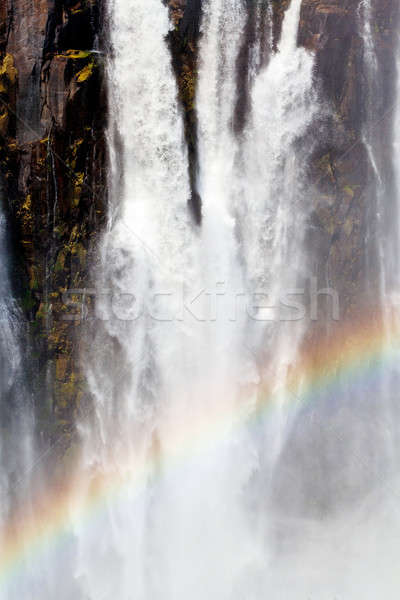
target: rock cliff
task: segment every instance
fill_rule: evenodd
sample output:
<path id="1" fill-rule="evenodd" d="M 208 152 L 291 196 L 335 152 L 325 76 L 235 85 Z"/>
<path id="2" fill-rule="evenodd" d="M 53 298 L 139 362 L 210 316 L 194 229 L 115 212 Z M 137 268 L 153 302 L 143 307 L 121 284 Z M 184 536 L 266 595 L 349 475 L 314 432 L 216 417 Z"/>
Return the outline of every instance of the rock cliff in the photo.
<path id="1" fill-rule="evenodd" d="M 78 321 L 65 320 L 67 290 L 88 287 L 88 264 L 91 249 L 104 220 L 106 95 L 104 88 L 104 64 L 103 7 L 101 2 L 86 0 L 63 0 L 28 2 L 24 0 L 10 0 L 0 5 L 0 163 L 7 199 L 7 209 L 15 243 L 15 263 L 13 276 L 23 309 L 30 324 L 32 342 L 29 378 L 38 398 L 39 432 L 47 437 L 70 431 L 72 419 L 78 408 L 82 389 L 78 356 L 80 341 Z"/>
<path id="2" fill-rule="evenodd" d="M 68 441 L 84 390 L 79 359 L 82 321 L 64 319 L 71 316 L 70 304 L 81 296 L 80 290 L 90 287 L 89 270 L 95 245 L 104 224 L 107 203 L 105 134 L 107 123 L 107 95 L 105 87 L 105 59 L 107 52 L 106 8 L 103 0 L 5 0 L 0 7 L 0 167 L 8 214 L 13 234 L 15 258 L 12 278 L 31 329 L 32 339 L 30 377 L 39 399 L 39 430 L 47 439 L 64 432 Z M 313 268 L 321 284 L 329 284 L 339 291 L 345 313 L 351 315 L 367 277 L 366 218 L 374 209 L 372 192 L 376 183 L 363 140 L 366 124 L 373 128 L 375 141 L 385 173 L 385 183 L 390 189 L 392 174 L 387 154 L 392 132 L 395 69 L 394 52 L 398 14 L 398 0 L 373 0 L 373 33 L 377 60 L 380 64 L 382 99 L 371 108 L 368 103 L 365 51 L 360 23 L 360 4 L 358 0 L 303 0 L 299 42 L 316 53 L 315 79 L 325 116 L 319 122 L 309 175 L 312 210 L 308 241 L 316 258 Z M 201 201 L 197 186 L 196 83 L 202 0 L 168 0 L 172 25 L 168 40 L 183 112 L 190 165 L 191 209 L 197 223 L 201 223 Z M 283 16 L 290 0 L 265 1 L 265 10 L 271 10 L 273 49 L 278 44 Z M 239 75 L 246 68 L 248 47 L 253 37 L 255 1 L 245 0 L 248 12 L 245 40 L 237 65 Z M 239 92 L 234 126 L 239 133 L 245 121 L 248 92 L 244 86 Z"/>

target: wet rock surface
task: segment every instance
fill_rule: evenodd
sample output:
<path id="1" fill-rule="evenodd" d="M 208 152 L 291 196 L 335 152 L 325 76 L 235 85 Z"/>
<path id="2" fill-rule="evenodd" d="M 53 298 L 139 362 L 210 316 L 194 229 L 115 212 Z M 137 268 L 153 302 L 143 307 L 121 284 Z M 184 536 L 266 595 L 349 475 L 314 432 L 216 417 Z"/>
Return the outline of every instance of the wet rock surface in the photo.
<path id="1" fill-rule="evenodd" d="M 6 183 L 9 219 L 13 229 L 16 256 L 14 278 L 32 334 L 33 356 L 29 357 L 31 383 L 40 402 L 38 424 L 39 432 L 43 437 L 52 439 L 65 431 L 66 441 L 72 430 L 72 422 L 78 411 L 83 389 L 79 358 L 81 338 L 79 321 L 65 319 L 70 290 L 88 287 L 89 258 L 104 220 L 105 194 L 105 159 L 106 97 L 105 93 L 102 28 L 102 4 L 95 1 L 24 2 L 11 0 L 2 5 L 0 16 L 1 49 L 0 96 L 2 103 L 0 121 L 0 156 L 2 177 Z"/>
<path id="2" fill-rule="evenodd" d="M 70 436 L 85 391 L 79 358 L 81 347 L 81 321 L 64 319 L 73 316 L 72 304 L 80 301 L 82 288 L 90 288 L 89 267 L 93 262 L 93 253 L 104 223 L 106 208 L 106 143 L 107 110 L 104 70 L 107 43 L 106 8 L 102 0 L 42 0 L 32 3 L 25 0 L 8 0 L 0 6 L 0 166 L 7 193 L 7 206 L 15 245 L 14 282 L 25 313 L 30 323 L 34 350 L 30 377 L 42 403 L 39 409 L 39 429 L 43 436 L 53 438 L 63 432 Z M 366 218 L 375 209 L 371 204 L 375 182 L 362 137 L 368 114 L 368 79 L 365 73 L 364 47 L 360 30 L 359 3 L 355 0 L 303 0 L 299 43 L 316 53 L 315 79 L 321 98 L 321 118 L 313 135 L 317 139 L 309 172 L 311 213 L 307 244 L 316 258 L 313 267 L 320 285 L 331 285 L 338 290 L 345 315 L 357 310 L 360 291 L 364 290 L 367 273 Z M 195 222 L 201 224 L 201 206 L 197 178 L 197 140 L 196 91 L 199 41 L 201 34 L 201 0 L 169 0 L 171 30 L 168 38 L 184 120 L 190 167 L 191 196 L 188 200 Z M 395 69 L 394 52 L 398 19 L 398 0 L 375 0 L 373 7 L 374 39 L 382 79 L 378 85 L 385 90 L 372 115 L 388 188 L 393 184 L 390 162 L 387 158 L 392 134 Z M 264 63 L 268 64 L 268 54 L 278 47 L 283 17 L 289 1 L 272 0 L 264 5 L 272 14 L 272 48 L 265 52 Z M 248 90 L 243 85 L 239 92 L 234 126 L 239 136 L 244 127 L 249 99 Z M 248 2 L 247 43 L 240 52 L 237 67 L 240 78 L 247 60 L 246 49 L 251 42 L 253 2 Z"/>

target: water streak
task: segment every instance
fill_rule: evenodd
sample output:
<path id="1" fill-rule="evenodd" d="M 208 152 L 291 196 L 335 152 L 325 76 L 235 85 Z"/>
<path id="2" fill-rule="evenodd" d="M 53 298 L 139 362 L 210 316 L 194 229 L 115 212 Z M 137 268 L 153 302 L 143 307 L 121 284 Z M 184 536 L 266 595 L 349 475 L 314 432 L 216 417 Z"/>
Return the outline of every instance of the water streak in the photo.
<path id="1" fill-rule="evenodd" d="M 256 320 L 237 301 L 260 284 L 271 284 L 277 269 L 281 275 L 272 292 L 274 299 L 298 278 L 297 267 L 286 269 L 287 258 L 296 247 L 300 263 L 303 223 L 296 222 L 297 236 L 293 237 L 295 212 L 302 197 L 295 143 L 304 135 L 313 115 L 312 55 L 296 46 L 301 1 L 295 0 L 286 14 L 279 50 L 264 69 L 253 69 L 249 122 L 240 139 L 232 128 L 238 91 L 237 61 L 246 20 L 246 7 L 242 0 L 211 0 L 204 2 L 197 97 L 199 152 L 199 191 L 204 205 L 201 232 L 197 232 L 187 211 L 187 158 L 182 143 L 182 127 L 165 39 L 168 28 L 167 11 L 159 3 L 114 1 L 112 12 L 112 42 L 115 55 L 110 65 L 112 121 L 110 132 L 112 152 L 114 207 L 105 239 L 99 291 L 113 289 L 112 317 L 99 332 L 89 377 L 92 387 L 96 417 L 93 425 L 82 426 L 85 443 L 82 465 L 87 474 L 83 496 L 89 493 L 91 478 L 111 468 L 120 471 L 119 456 L 131 457 L 125 464 L 146 464 L 151 455 L 153 467 L 147 474 L 141 496 L 128 486 L 133 474 L 126 465 L 120 475 L 127 481 L 126 495 L 110 505 L 102 521 L 103 539 L 99 546 L 97 531 L 75 526 L 80 545 L 78 576 L 86 597 L 171 599 L 243 598 L 268 555 L 264 530 L 249 510 L 253 477 L 265 479 L 273 466 L 263 458 L 258 439 L 245 427 L 239 430 L 233 427 L 238 410 L 247 410 L 250 416 L 257 404 L 257 387 L 263 375 L 257 366 L 267 335 L 261 318 L 257 334 Z M 215 446 L 199 449 L 179 470 L 168 470 L 168 461 L 190 423 L 204 423 L 216 407 L 226 416 L 225 434 Z M 291 342 L 292 353 L 287 353 L 286 328 L 275 333 L 277 381 L 287 369 L 295 353 L 296 343 Z M 141 299 L 143 311 L 134 321 L 126 321 L 124 298 L 130 293 Z M 184 293 L 183 314 L 179 312 L 177 289 Z M 257 11 L 258 19 L 266 19 L 265 11 Z M 101 310 L 111 309 L 105 300 Z"/>

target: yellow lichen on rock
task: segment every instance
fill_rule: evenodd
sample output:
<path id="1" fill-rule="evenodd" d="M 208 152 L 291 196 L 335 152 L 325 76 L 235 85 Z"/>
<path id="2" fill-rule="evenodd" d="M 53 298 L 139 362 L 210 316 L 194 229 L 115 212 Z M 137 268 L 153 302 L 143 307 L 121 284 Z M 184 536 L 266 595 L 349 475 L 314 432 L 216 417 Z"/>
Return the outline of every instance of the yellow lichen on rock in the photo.
<path id="1" fill-rule="evenodd" d="M 73 59 L 80 59 L 87 58 L 90 54 L 90 52 L 85 50 L 78 50 L 70 49 L 65 52 L 62 56 Z"/>
<path id="2" fill-rule="evenodd" d="M 0 67 L 0 77 L 3 82 L 4 78 L 12 85 L 16 84 L 17 76 L 18 72 L 14 65 L 14 57 L 10 54 L 5 54 L 2 60 Z"/>
<path id="3" fill-rule="evenodd" d="M 4 137 L 8 136 L 8 131 L 10 120 L 10 110 L 12 111 L 15 107 L 15 97 L 18 72 L 14 65 L 14 57 L 10 54 L 5 54 L 0 60 L 0 98 L 1 102 L 0 111 L 0 134 Z"/>
<path id="4" fill-rule="evenodd" d="M 7 133 L 9 120 L 9 116 L 8 111 L 3 109 L 3 111 L 0 115 L 0 134 L 5 137 Z M 0 109 L 1 111 L 1 106 Z"/>
<path id="5" fill-rule="evenodd" d="M 78 83 L 82 83 L 89 79 L 91 76 L 93 72 L 95 64 L 95 61 L 92 59 L 86 66 L 77 73 L 76 78 Z"/>

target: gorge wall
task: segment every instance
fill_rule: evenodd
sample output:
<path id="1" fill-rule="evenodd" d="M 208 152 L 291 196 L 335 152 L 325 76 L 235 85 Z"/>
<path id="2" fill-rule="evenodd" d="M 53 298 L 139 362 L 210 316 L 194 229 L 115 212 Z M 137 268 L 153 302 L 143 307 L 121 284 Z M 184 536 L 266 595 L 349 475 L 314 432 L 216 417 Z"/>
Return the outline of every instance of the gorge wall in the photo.
<path id="1" fill-rule="evenodd" d="M 106 99 L 103 81 L 104 64 L 103 9 L 101 2 L 74 2 L 57 0 L 53 2 L 38 2 L 14 1 L 2 3 L 0 10 L 1 85 L 0 148 L 1 171 L 6 185 L 9 221 L 13 232 L 15 256 L 13 279 L 31 330 L 33 346 L 29 376 L 38 397 L 38 429 L 47 439 L 64 432 L 67 441 L 82 392 L 79 365 L 79 324 L 64 319 L 66 301 L 62 294 L 68 290 L 87 287 L 88 263 L 92 242 L 104 221 L 105 191 L 105 147 Z"/>
<path id="2" fill-rule="evenodd" d="M 30 327 L 32 343 L 29 372 L 38 399 L 38 429 L 45 439 L 57 439 L 63 433 L 63 447 L 67 447 L 85 390 L 79 359 L 84 321 L 74 318 L 84 290 L 91 287 L 89 268 L 98 236 L 103 227 L 107 210 L 105 137 L 107 122 L 107 91 L 104 84 L 107 49 L 107 9 L 104 0 L 6 0 L 0 7 L 0 167 L 7 199 L 7 211 L 14 244 L 13 283 Z M 309 176 L 310 185 L 309 200 L 313 207 L 308 239 L 314 261 L 313 270 L 321 286 L 329 285 L 338 290 L 343 313 L 350 318 L 365 287 L 368 269 L 377 272 L 366 260 L 367 216 L 373 210 L 371 192 L 377 184 L 362 137 L 368 119 L 372 120 L 376 146 L 380 152 L 386 186 L 391 187 L 393 178 L 389 156 L 392 129 L 395 85 L 395 48 L 398 19 L 398 0 L 376 0 L 372 1 L 374 42 L 381 80 L 378 85 L 386 91 L 370 113 L 366 101 L 365 45 L 362 36 L 359 0 L 303 0 L 299 43 L 316 52 L 315 76 L 321 100 L 321 113 Z M 197 135 L 196 94 L 198 45 L 200 33 L 201 0 L 169 0 L 171 24 L 169 43 L 181 101 L 189 159 L 191 195 L 188 199 L 195 221 L 201 223 L 201 200 L 197 186 Z M 246 42 L 236 64 L 240 80 L 234 125 L 238 136 L 244 126 L 249 99 L 244 68 L 254 35 L 254 12 L 257 2 L 245 0 L 247 7 Z M 273 11 L 273 48 L 279 39 L 284 11 L 289 6 L 289 0 L 272 0 L 263 4 L 263 9 Z M 90 311 L 92 297 L 85 298 L 85 308 Z M 263 61 L 267 63 L 269 50 L 264 52 Z"/>

